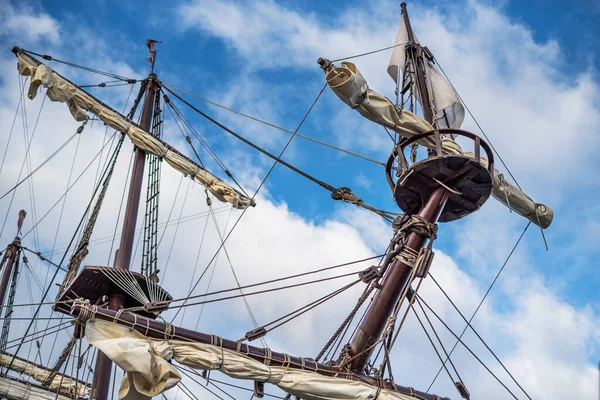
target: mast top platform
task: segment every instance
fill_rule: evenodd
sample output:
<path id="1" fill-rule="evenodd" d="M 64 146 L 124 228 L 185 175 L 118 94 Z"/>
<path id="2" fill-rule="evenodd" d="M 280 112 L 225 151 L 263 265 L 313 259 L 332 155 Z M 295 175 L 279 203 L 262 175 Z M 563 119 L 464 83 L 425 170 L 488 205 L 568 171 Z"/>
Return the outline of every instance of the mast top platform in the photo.
<path id="1" fill-rule="evenodd" d="M 418 212 L 435 189 L 443 185 L 449 192 L 449 197 L 440 215 L 438 222 L 450 222 L 464 217 L 478 210 L 489 197 L 492 191 L 494 171 L 494 161 L 493 154 L 489 146 L 475 134 L 466 131 L 454 129 L 438 129 L 417 135 L 403 141 L 395 148 L 386 165 L 386 177 L 394 196 L 395 201 L 402 210 L 410 214 Z M 405 151 L 412 143 L 430 136 L 435 136 L 436 149 L 428 158 L 410 164 L 405 155 Z M 474 151 L 471 155 L 459 153 L 444 154 L 443 150 L 441 135 L 452 135 L 465 137 L 474 141 Z M 399 163 L 396 182 L 392 177 L 392 164 L 397 159 Z M 486 152 L 487 161 L 481 157 L 481 147 Z"/>
<path id="2" fill-rule="evenodd" d="M 152 308 L 154 299 L 159 298 L 162 304 L 173 299 L 169 293 L 149 278 L 141 274 L 127 270 L 118 270 L 112 267 L 92 266 L 86 266 L 69 286 L 60 295 L 54 307 L 55 311 L 71 314 L 71 302 L 80 297 L 88 300 L 93 304 L 100 304 L 105 297 L 116 295 L 124 298 L 123 309 L 140 308 L 133 313 L 152 319 L 157 319 L 156 313 L 148 311 Z M 137 289 L 142 291 L 145 297 L 152 301 L 148 303 L 143 303 L 128 290 L 117 282 L 122 281 L 129 286 L 133 286 Z"/>

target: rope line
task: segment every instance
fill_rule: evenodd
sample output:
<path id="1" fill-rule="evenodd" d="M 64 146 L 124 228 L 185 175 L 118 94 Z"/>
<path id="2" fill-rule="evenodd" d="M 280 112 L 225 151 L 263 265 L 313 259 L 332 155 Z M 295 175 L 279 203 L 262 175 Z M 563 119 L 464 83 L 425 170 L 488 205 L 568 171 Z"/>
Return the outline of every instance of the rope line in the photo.
<path id="1" fill-rule="evenodd" d="M 493 151 L 502 164 L 506 169 L 518 188 L 522 191 L 521 187 L 512 173 L 496 149 L 489 138 L 476 119 L 465 102 L 460 95 L 444 71 L 436 57 L 434 58 L 437 65 L 442 73 L 457 95 L 457 96 L 471 117 L 474 121 L 480 131 L 484 136 L 487 142 L 490 146 Z"/>
<path id="2" fill-rule="evenodd" d="M 522 386 L 518 382 L 501 361 L 492 349 L 488 345 L 462 313 L 446 292 L 430 273 L 428 274 L 432 279 L 436 285 L 441 291 L 449 302 L 451 303 L 453 307 L 459 314 L 463 320 L 467 323 L 467 327 L 471 328 L 471 329 L 484 345 L 490 352 L 517 386 L 521 389 L 526 396 L 531 400 L 531 398 Z M 448 359 L 450 357 L 447 355 Z"/>
<path id="3" fill-rule="evenodd" d="M 422 302 L 429 310 L 442 324 L 457 340 L 465 349 L 469 351 L 474 358 L 490 373 L 512 396 L 513 398 L 518 399 L 514 394 L 491 370 L 458 336 L 452 330 L 434 310 L 424 301 L 420 295 L 416 294 L 417 302 Z"/>
<path id="4" fill-rule="evenodd" d="M 527 230 L 531 224 L 531 220 L 525 227 L 523 231 L 517 240 L 506 259 L 493 280 L 477 307 L 469 319 L 465 327 L 458 338 L 457 341 L 452 348 L 449 354 L 450 357 L 474 318 L 487 297 L 491 290 L 513 254 Z M 441 371 L 441 368 L 440 368 L 430 384 L 427 390 L 428 392 L 435 382 Z"/>
<path id="5" fill-rule="evenodd" d="M 219 246 L 204 270 L 201 276 L 202 277 L 219 253 L 224 244 L 229 238 L 249 208 L 245 208 L 235 222 L 232 228 Z M 266 181 L 282 156 L 295 136 L 295 134 L 290 137 L 290 138 L 269 170 L 256 190 L 251 199 L 254 200 L 254 199 Z M 300 122 L 296 128 L 296 132 L 299 130 L 321 96 L 326 86 L 326 84 L 320 91 Z M 198 111 L 200 113 L 206 115 L 189 103 L 184 100 L 179 96 L 166 88 L 171 93 L 193 109 Z M 191 295 L 199 283 L 200 279 L 194 284 L 194 286 L 187 296 Z M 207 116 L 209 119 L 225 129 L 227 129 L 216 121 Z"/>
<path id="6" fill-rule="evenodd" d="M 294 134 L 294 131 L 290 130 L 269 122 L 241 112 L 199 96 L 170 84 L 161 81 L 161 84 L 188 95 L 202 101 L 228 111 L 254 121 L 287 133 Z M 325 142 L 299 133 L 295 133 L 296 136 L 350 155 L 373 163 L 378 165 L 385 166 L 385 163 L 376 160 Z"/>

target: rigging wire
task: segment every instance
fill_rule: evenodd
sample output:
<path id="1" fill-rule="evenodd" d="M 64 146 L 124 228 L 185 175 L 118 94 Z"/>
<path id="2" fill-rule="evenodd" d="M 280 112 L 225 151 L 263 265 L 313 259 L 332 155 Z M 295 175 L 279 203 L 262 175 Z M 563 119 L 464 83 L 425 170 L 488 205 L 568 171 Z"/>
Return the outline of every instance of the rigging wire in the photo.
<path id="1" fill-rule="evenodd" d="M 214 159 L 217 164 L 236 185 L 245 196 L 249 198 L 248 194 L 234 177 L 230 171 L 211 148 L 205 140 L 201 137 L 193 126 L 185 117 L 179 109 L 169 99 L 161 88 L 161 92 L 163 93 L 165 102 L 169 107 L 169 109 L 180 130 L 186 141 L 187 141 L 202 167 L 206 169 L 197 151 L 193 145 L 190 137 L 187 131 L 190 131 L 198 140 L 203 146 L 211 157 Z M 185 129 L 182 129 L 175 115 L 180 119 Z"/>
<path id="2" fill-rule="evenodd" d="M 419 303 L 423 303 L 429 310 L 442 324 L 453 336 L 457 339 L 458 343 L 462 344 L 465 349 L 469 351 L 474 358 L 503 386 L 512 396 L 515 399 L 519 400 L 515 395 L 491 370 L 462 340 L 459 336 L 455 334 L 452 330 L 434 310 L 424 301 L 420 295 L 416 294 L 416 301 Z"/>
<path id="3" fill-rule="evenodd" d="M 484 136 L 493 151 L 502 164 L 506 169 L 518 188 L 522 191 L 522 189 L 514 176 L 494 146 L 491 141 L 474 116 L 452 83 L 449 78 L 444 71 L 436 57 L 434 58 L 435 62 L 438 66 L 440 70 L 457 95 L 457 96 L 471 117 L 474 121 L 480 131 Z"/>
<path id="4" fill-rule="evenodd" d="M 10 131 L 9 135 L 3 156 L 2 161 L 0 164 L 0 175 L 1 175 L 8 151 L 14 130 L 18 114 L 21 104 L 23 100 L 23 94 L 25 87 L 25 86 L 20 84 L 20 81 L 19 84 L 21 91 L 19 95 L 19 101 L 18 101 Z"/>
<path id="5" fill-rule="evenodd" d="M 246 289 L 259 286 L 305 276 L 336 269 L 343 267 L 368 261 L 385 256 L 386 255 L 378 255 L 376 256 L 370 257 L 353 261 L 335 265 L 323 268 L 301 273 L 279 278 L 277 278 L 258 283 L 242 286 L 241 289 Z M 168 301 L 164 303 L 178 302 L 203 297 L 239 290 L 241 288 L 237 288 L 226 289 L 208 293 L 185 297 Z"/>
<path id="6" fill-rule="evenodd" d="M 25 155 L 27 171 L 28 175 L 32 170 L 31 157 L 31 153 L 30 151 L 40 118 L 46 100 L 45 95 L 41 103 L 31 135 L 31 139 L 29 136 L 29 128 L 26 103 L 23 97 L 23 101 L 22 113 L 24 141 L 26 150 Z M 31 211 L 31 217 L 35 228 L 36 224 L 37 212 L 35 197 L 35 189 L 33 183 L 33 179 L 28 179 L 29 192 L 29 196 Z M 34 243 L 39 249 L 39 232 L 37 228 L 34 231 Z"/>
<path id="7" fill-rule="evenodd" d="M 90 72 L 109 77 L 111 77 L 120 81 L 125 81 L 128 83 L 135 83 L 140 80 L 138 80 L 121 76 L 116 74 L 103 71 L 80 65 L 66 61 L 54 58 L 49 55 L 40 54 L 35 52 L 23 49 L 19 49 L 23 52 L 30 55 L 34 55 L 42 58 L 48 61 L 53 61 L 59 63 Z"/>
<path id="8" fill-rule="evenodd" d="M 367 52 L 358 54 L 352 56 L 340 58 L 332 60 L 330 61 L 332 62 L 336 62 L 353 59 L 385 51 L 397 47 L 402 46 L 407 44 L 407 42 L 403 42 L 390 46 L 389 46 L 372 51 Z"/>
<path id="9" fill-rule="evenodd" d="M 238 287 L 244 303 L 246 309 L 255 328 L 258 328 L 258 323 L 251 308 L 247 299 L 244 295 L 240 282 L 234 268 L 230 258 L 226 247 L 223 241 L 223 236 L 217 221 L 216 217 L 212 213 L 212 218 L 217 232 L 220 240 L 223 245 L 223 250 L 224 252 L 235 281 Z M 264 338 L 260 338 L 263 345 L 266 349 L 268 346 L 266 341 Z M 223 231 L 226 232 L 229 219 L 228 220 Z M 216 268 L 217 264 L 215 260 L 213 271 L 213 273 Z"/>
<path id="10" fill-rule="evenodd" d="M 201 252 L 207 228 L 209 219 L 207 217 L 204 227 L 200 244 L 197 254 L 191 281 L 189 286 L 188 291 L 190 291 L 196 276 L 197 269 L 199 262 Z M 211 286 L 218 259 L 215 259 L 215 263 L 213 265 L 207 286 L 206 291 L 208 292 Z M 196 320 L 195 330 L 197 330 L 204 310 L 204 305 L 202 305 L 200 309 L 197 321 Z M 231 214 L 231 211 L 230 211 L 226 225 L 227 228 Z M 213 209 L 211 203 L 210 208 L 211 212 Z M 183 314 L 185 315 L 185 309 Z"/>
<path id="11" fill-rule="evenodd" d="M 256 190 L 251 199 L 254 200 L 260 190 L 274 169 L 289 146 L 295 135 L 295 134 L 290 137 L 288 141 L 281 151 L 279 155 L 276 159 Z M 201 278 L 217 256 L 223 246 L 235 229 L 249 208 L 244 208 L 235 222 L 232 228 L 224 239 L 207 265 L 201 276 Z M 295 131 L 296 133 L 300 128 L 308 117 L 310 113 L 320 98 L 326 86 L 326 84 L 320 91 L 298 125 Z M 168 91 L 188 105 L 199 112 L 202 112 L 191 105 L 176 94 L 166 88 Z M 187 296 L 191 295 L 199 283 L 200 279 L 194 284 L 194 286 Z M 219 123 L 216 120 L 215 123 Z"/>
<path id="12" fill-rule="evenodd" d="M 9 204 L 7 208 L 7 212 L 4 219 L 2 227 L 0 230 L 0 238 L 4 231 L 6 224 L 14 199 L 16 192 L 13 191 Z M 17 183 L 21 178 L 21 176 L 24 170 L 30 148 L 27 148 L 24 159 L 21 165 L 17 179 Z M 19 85 L 24 88 L 27 80 L 27 78 L 23 79 L 19 75 Z M 22 101 L 21 115 L 25 114 L 25 102 L 23 98 Z M 42 101 L 42 107 L 45 101 L 45 95 Z M 21 91 L 21 96 L 23 95 L 23 91 Z M 0 199 L 4 198 L 4 195 Z M 33 133 L 32 138 L 33 140 Z"/>
<path id="13" fill-rule="evenodd" d="M 70 187 L 54 204 L 37 222 L 32 228 L 23 235 L 23 238 L 27 236 L 34 228 L 44 220 L 55 207 L 59 204 L 62 199 L 74 186 L 91 166 L 94 162 L 96 158 L 100 155 L 100 152 L 96 154 L 96 155 L 85 168 L 79 176 L 78 176 Z"/>
<path id="14" fill-rule="evenodd" d="M 186 370 L 187 372 L 203 378 L 204 379 L 209 383 L 214 382 L 218 383 L 222 385 L 231 387 L 237 389 L 253 392 L 253 389 L 248 388 L 241 386 L 218 380 L 213 378 L 206 378 L 204 377 L 196 371 L 190 368 L 181 365 L 181 368 Z M 274 395 L 266 393 L 264 393 L 264 396 L 279 399 L 284 399 L 284 397 Z"/>
<path id="15" fill-rule="evenodd" d="M 57 242 L 61 225 L 67 198 L 66 195 L 63 200 L 58 220 L 54 238 L 51 252 L 49 257 L 50 259 L 53 257 Z M 71 182 L 72 177 L 77 156 L 79 148 L 80 143 L 81 135 L 78 135 L 78 139 L 76 145 L 75 153 L 74 153 L 69 174 L 67 181 L 66 189 L 68 190 Z M 45 278 L 47 279 L 48 274 Z"/>
<path id="16" fill-rule="evenodd" d="M 164 222 L 158 225 L 159 227 L 164 228 L 180 223 L 186 223 L 200 218 L 209 217 L 209 212 L 202 212 L 185 216 L 180 219 L 176 219 Z M 92 246 L 96 246 L 112 242 L 114 236 L 111 235 L 89 241 L 88 247 Z M 31 252 L 38 256 L 44 261 L 48 262 L 56 267 L 62 268 L 63 272 L 65 269 L 59 266 L 43 256 L 44 252 L 39 253 L 28 249 Z M 231 206 L 225 206 L 215 209 L 215 214 L 220 214 L 231 209 Z M 61 255 L 66 248 L 60 248 L 55 251 L 55 255 Z M 143 228 L 138 228 L 135 234 L 139 237 L 143 230 Z M 121 234 L 116 234 L 115 240 L 120 238 Z"/>
<path id="17" fill-rule="evenodd" d="M 418 321 L 423 331 L 426 335 L 430 343 L 443 366 L 449 377 L 450 381 L 454 384 L 454 379 L 448 368 L 445 364 L 443 359 L 425 326 L 422 321 L 415 309 L 412 305 L 409 305 L 414 314 Z M 433 327 L 430 322 L 430 326 Z M 458 374 L 455 368 L 455 372 Z M 428 316 L 425 314 L 426 318 Z M 427 318 L 428 322 L 430 320 Z M 460 380 L 460 376 L 458 379 Z M 436 335 L 437 338 L 437 332 Z M 424 309 L 423 312 L 424 314 Z M 439 341 L 439 336 L 438 339 Z"/>
<path id="18" fill-rule="evenodd" d="M 58 265 L 62 265 L 67 256 L 68 250 L 72 245 L 77 237 L 79 231 L 83 225 L 85 217 L 91 208 L 95 196 L 100 189 L 101 185 L 98 184 L 88 203 L 85 211 L 76 228 L 75 232 L 72 236 L 68 245 L 67 250 L 63 255 Z M 24 334 L 27 335 L 33 325 L 34 321 L 38 315 L 41 309 L 42 305 L 40 304 L 37 308 Z M 54 273 L 47 288 L 42 297 L 42 303 L 52 287 L 51 283 L 55 280 L 59 270 L 59 268 L 56 268 Z M 14 356 L 16 356 L 24 343 L 23 339 L 18 346 Z M 108 168 L 103 172 L 103 176 L 100 183 L 109 172 L 111 170 Z M 9 368 L 13 365 L 14 357 L 9 366 Z M 121 137 L 121 144 L 124 139 L 124 134 Z M 113 158 L 117 156 L 118 152 L 113 154 Z"/>
<path id="19" fill-rule="evenodd" d="M 473 320 L 482 305 L 496 282 L 521 241 L 527 230 L 531 224 L 531 221 L 529 221 L 522 232 L 496 275 L 487 290 L 477 307 L 469 319 L 467 323 L 457 340 L 450 351 L 449 355 L 450 357 Z M 428 392 L 435 382 L 441 371 L 441 368 L 440 368 L 430 384 L 427 390 Z"/>
<path id="20" fill-rule="evenodd" d="M 194 94 L 170 84 L 161 81 L 161 84 L 200 100 L 233 113 L 279 130 L 287 133 L 294 134 L 294 131 L 282 127 L 277 125 L 241 112 L 230 108 L 207 99 Z M 347 154 L 373 163 L 378 165 L 385 166 L 385 163 L 376 160 L 339 147 L 299 133 L 295 133 L 295 135 L 302 138 Z"/>
<path id="21" fill-rule="evenodd" d="M 262 328 L 275 324 L 277 324 L 272 327 L 265 330 L 269 332 L 283 325 L 300 316 L 333 298 L 354 286 L 362 281 L 360 278 L 346 285 L 341 288 L 334 291 L 312 302 L 277 319 L 261 326 L 264 327 Z"/>
<path id="22" fill-rule="evenodd" d="M 178 305 L 170 305 L 170 309 L 187 307 L 197 305 L 212 303 L 227 300 L 243 297 L 248 297 L 254 295 L 284 290 L 296 287 L 306 286 L 309 285 L 343 278 L 355 275 L 362 271 L 355 271 L 336 276 L 318 279 L 310 281 L 268 289 L 237 295 L 228 296 L 220 298 L 190 303 L 184 302 L 184 304 Z M 235 288 L 231 289 L 225 290 L 219 292 L 232 291 L 236 291 L 240 288 Z M 199 295 L 204 297 L 212 294 L 206 295 Z M 166 301 L 163 303 L 170 303 L 170 301 Z"/>
<path id="23" fill-rule="evenodd" d="M 366 204 L 355 195 L 351 193 L 345 193 L 351 195 L 357 199 L 348 200 L 343 197 L 344 189 L 350 191 L 346 188 L 337 189 L 325 182 L 318 179 L 281 159 L 282 154 L 276 156 L 228 128 L 205 113 L 168 88 L 164 87 L 167 91 L 205 118 L 238 139 L 275 161 L 272 168 L 267 174 L 268 177 L 277 163 L 280 163 L 295 172 L 324 188 L 332 193 L 332 198 L 345 201 L 366 209 L 379 215 L 390 222 L 399 214 L 380 210 Z M 327 86 L 326 83 L 322 88 L 317 98 L 311 107 L 312 108 Z M 283 151 L 285 151 L 295 135 L 289 138 L 289 140 L 285 146 Z M 257 190 L 257 193 L 261 188 L 264 182 L 262 182 Z M 301 123 L 302 124 L 308 115 L 307 114 Z M 241 215 L 244 215 L 245 209 Z"/>
<path id="24" fill-rule="evenodd" d="M 170 225 L 169 224 L 178 196 L 184 176 L 182 175 L 181 174 L 179 183 L 169 212 L 166 223 L 164 224 L 164 228 L 161 234 L 161 236 L 158 242 L 158 246 L 160 247 L 160 245 L 167 230 L 166 228 Z M 178 222 L 182 219 L 179 219 L 174 222 L 180 223 Z"/>
<path id="25" fill-rule="evenodd" d="M 453 308 L 458 312 L 461 317 L 467 324 L 488 350 L 498 362 L 513 381 L 530 400 L 532 399 L 525 390 L 518 382 L 505 366 L 495 353 L 488 345 L 462 313 L 446 292 L 437 281 L 429 271 L 429 275 L 432 279 L 436 285 L 444 295 L 448 301 L 452 304 Z"/>
<path id="26" fill-rule="evenodd" d="M 76 132 L 54 152 L 44 161 L 30 173 L 26 177 L 19 181 L 10 189 L 1 196 L 0 195 L 0 200 L 4 199 L 6 196 L 12 192 L 28 179 L 30 178 L 40 169 L 53 158 L 70 143 L 70 141 L 79 134 Z"/>
<path id="27" fill-rule="evenodd" d="M 162 273 L 162 280 L 164 280 L 169 264 L 170 259 L 172 254 L 172 252 L 179 229 L 180 223 L 176 223 L 175 229 L 165 264 L 165 267 Z M 184 210 L 190 188 L 193 180 L 189 180 L 188 185 L 185 192 L 180 211 L 179 216 L 180 221 Z"/>

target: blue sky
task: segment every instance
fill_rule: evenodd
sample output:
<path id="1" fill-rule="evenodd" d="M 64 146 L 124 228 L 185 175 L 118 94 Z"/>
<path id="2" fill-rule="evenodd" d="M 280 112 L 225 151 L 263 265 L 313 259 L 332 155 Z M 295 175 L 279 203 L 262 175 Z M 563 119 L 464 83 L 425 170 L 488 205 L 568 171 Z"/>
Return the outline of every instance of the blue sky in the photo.
<path id="1" fill-rule="evenodd" d="M 555 209 L 555 221 L 545 233 L 551 251 L 545 252 L 539 229 L 532 225 L 492 294 L 487 313 L 479 324 L 531 388 L 541 398 L 559 398 L 557 390 L 551 391 L 540 382 L 559 379 L 544 368 L 582 376 L 581 396 L 592 393 L 590 368 L 600 356 L 598 346 L 600 313 L 598 290 L 600 279 L 594 264 L 599 254 L 600 220 L 597 203 L 600 165 L 597 159 L 600 110 L 597 44 L 600 6 L 593 1 L 477 1 L 409 2 L 409 11 L 420 40 L 432 50 L 525 191 L 534 199 Z M 141 79 L 148 73 L 146 38 L 160 39 L 156 69 L 159 79 L 214 101 L 293 130 L 325 82 L 316 62 L 317 57 L 338 58 L 393 45 L 400 14 L 396 2 L 259 2 L 203 1 L 174 3 L 101 1 L 83 5 L 77 2 L 6 3 L 0 16 L 9 22 L 0 32 L 2 71 L 15 67 L 9 48 L 13 45 Z M 349 205 L 334 203 L 326 191 L 279 165 L 270 177 L 242 232 L 253 235 L 264 252 L 251 259 L 244 245 L 230 250 L 238 264 L 261 263 L 261 257 L 290 261 L 299 271 L 315 260 L 347 260 L 349 256 L 383 251 L 392 232 L 386 225 Z M 527 222 L 490 199 L 479 212 L 460 221 L 442 225 L 436 245 L 444 274 L 467 310 L 472 310 Z M 396 211 L 381 167 L 296 138 L 283 158 L 334 187 L 347 186 L 374 207 Z M 382 128 L 362 119 L 327 89 L 299 132 L 385 162 L 392 144 Z M 254 190 L 272 162 L 225 135 L 221 130 L 186 110 L 187 116 L 248 190 Z M 194 104 L 236 131 L 277 154 L 290 136 L 195 100 Z M 394 84 L 386 73 L 388 52 L 354 60 L 372 87 L 391 98 Z M 14 113 L 16 77 L 7 73 L 0 80 L 3 130 Z M 282 237 L 313 253 L 309 260 L 271 247 L 271 240 Z M 55 64 L 56 69 L 80 84 L 101 83 L 104 79 Z M 93 94 L 122 108 L 128 90 L 94 89 Z M 66 113 L 47 123 L 48 130 L 56 135 L 77 126 Z M 204 200 L 203 190 L 194 186 L 182 212 L 191 215 Z M 162 204 L 170 204 L 180 177 L 167 173 Z M 544 341 L 532 354 L 535 330 L 547 330 L 564 340 Z M 279 273 L 276 261 L 262 272 L 250 269 L 241 273 L 251 280 Z M 167 124 L 166 140 L 183 149 L 185 144 L 175 126 Z M 44 250 L 52 249 L 51 223 L 45 224 L 40 246 Z M 89 153 L 93 154 L 101 144 L 103 128 L 94 127 Z M 57 145 L 46 138 L 35 155 L 41 160 Z M 68 171 L 69 158 L 65 156 L 54 171 Z M 3 188 L 15 179 L 4 171 L 0 177 Z M 463 127 L 479 134 L 473 121 L 467 118 Z M 191 255 L 180 249 L 181 261 L 188 264 Z M 0 202 L 3 213 L 17 209 Z M 109 217 L 102 232 L 112 233 Z M 284 337 L 277 337 L 277 343 L 290 348 Z M 318 243 L 335 243 L 317 252 Z M 18 24 L 27 26 L 29 33 L 19 33 Z M 109 206 L 118 209 L 119 193 Z M 556 310 L 558 322 L 546 317 Z M 202 225 L 189 230 L 192 238 Z M 1 238 L 8 242 L 12 234 L 4 233 Z M 181 240 L 172 229 L 167 234 Z M 327 336 L 313 327 L 312 333 Z"/>

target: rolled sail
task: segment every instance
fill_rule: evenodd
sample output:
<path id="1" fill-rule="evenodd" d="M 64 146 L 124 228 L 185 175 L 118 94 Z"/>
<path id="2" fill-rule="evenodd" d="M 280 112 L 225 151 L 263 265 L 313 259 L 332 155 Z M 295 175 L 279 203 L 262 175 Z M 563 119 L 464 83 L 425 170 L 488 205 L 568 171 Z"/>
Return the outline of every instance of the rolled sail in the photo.
<path id="1" fill-rule="evenodd" d="M 0 354 L 0 365 L 5 368 L 10 366 L 10 370 L 27 375 L 39 382 L 45 382 L 52 373 L 50 370 L 24 360 L 8 354 Z M 71 395 L 75 394 L 77 391 L 78 396 L 84 396 L 90 393 L 90 387 L 86 384 L 75 380 L 59 373 L 57 373 L 52 380 L 47 390 L 52 390 L 52 398 L 56 397 L 56 392 L 59 388 L 61 393 Z M 3 393 L 1 390 L 0 395 Z"/>
<path id="2" fill-rule="evenodd" d="M 409 111 L 400 109 L 384 96 L 369 88 L 364 78 L 353 63 L 343 62 L 340 67 L 334 67 L 326 73 L 326 80 L 328 85 L 339 98 L 366 118 L 374 122 L 393 130 L 403 137 L 408 138 L 435 129 L 432 125 Z M 551 224 L 553 217 L 553 210 L 545 205 L 535 202 L 517 187 L 505 180 L 502 174 L 494 170 L 492 195 L 500 202 L 537 225 L 545 229 Z M 442 143 L 442 151 L 446 154 L 463 154 L 462 150 L 455 141 L 450 138 L 443 138 Z M 430 136 L 416 142 L 431 149 L 435 149 L 435 143 L 434 138 Z M 474 158 L 472 153 L 465 152 L 464 155 Z M 487 166 L 487 161 L 482 158 L 481 163 Z"/>
<path id="3" fill-rule="evenodd" d="M 362 382 L 320 375 L 314 372 L 286 367 L 265 365 L 247 356 L 241 352 L 232 351 L 219 346 L 179 340 L 158 340 L 147 337 L 136 331 L 117 324 L 96 319 L 88 321 L 86 328 L 86 335 L 89 343 L 95 346 L 126 372 L 119 390 L 119 399 L 129 400 L 147 398 L 158 395 L 177 385 L 181 379 L 181 375 L 171 360 L 194 369 L 207 370 L 217 370 L 233 378 L 269 383 L 275 385 L 290 394 L 306 400 L 342 400 L 365 399 L 394 400 L 413 400 L 417 398 L 385 389 L 380 389 Z"/>
<path id="4" fill-rule="evenodd" d="M 0 377 L 0 397 L 10 400 L 69 400 L 73 397 L 68 397 L 38 386 L 31 385 L 30 383 L 24 383 L 19 380 L 4 377 Z"/>
<path id="5" fill-rule="evenodd" d="M 120 132 L 125 133 L 138 148 L 162 158 L 176 170 L 197 180 L 203 185 L 218 199 L 223 202 L 230 202 L 235 208 L 243 209 L 254 204 L 252 200 L 238 191 L 167 144 L 141 128 L 135 123 L 70 82 L 55 72 L 49 67 L 34 59 L 21 51 L 17 51 L 18 63 L 18 70 L 21 75 L 31 77 L 28 98 L 33 99 L 36 95 L 40 86 L 47 88 L 47 96 L 53 101 L 66 103 L 75 120 L 84 121 L 88 119 L 86 111 L 95 115 L 110 127 Z"/>
<path id="6" fill-rule="evenodd" d="M 465 112 L 464 108 L 456 92 L 450 83 L 446 80 L 438 69 L 430 62 L 424 62 L 424 66 L 428 91 L 431 103 L 425 106 L 420 98 L 418 89 L 412 91 L 422 107 L 431 107 L 434 118 L 434 125 L 438 128 L 449 128 L 458 129 L 464 120 Z M 417 80 L 415 70 L 418 66 L 410 65 L 406 56 L 406 45 L 410 45 L 408 32 L 406 26 L 405 19 L 403 18 L 396 37 L 395 46 L 393 50 L 387 70 L 389 74 L 395 82 L 403 88 L 409 86 L 414 86 Z M 415 34 L 414 39 L 415 44 L 420 44 Z"/>

